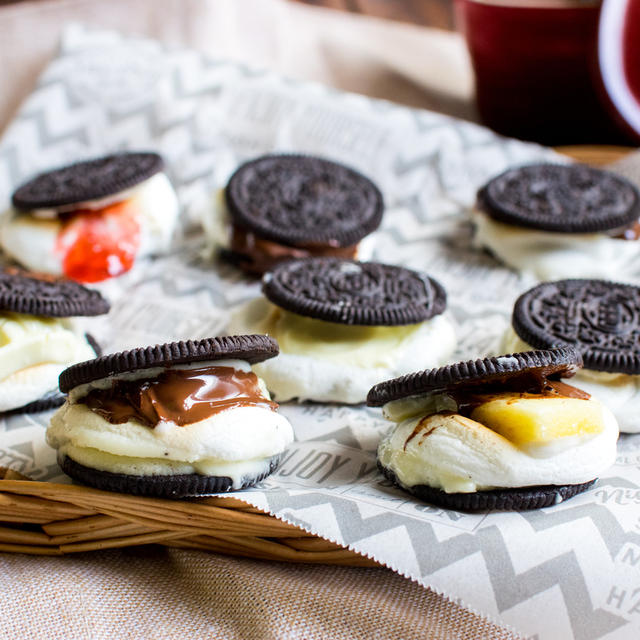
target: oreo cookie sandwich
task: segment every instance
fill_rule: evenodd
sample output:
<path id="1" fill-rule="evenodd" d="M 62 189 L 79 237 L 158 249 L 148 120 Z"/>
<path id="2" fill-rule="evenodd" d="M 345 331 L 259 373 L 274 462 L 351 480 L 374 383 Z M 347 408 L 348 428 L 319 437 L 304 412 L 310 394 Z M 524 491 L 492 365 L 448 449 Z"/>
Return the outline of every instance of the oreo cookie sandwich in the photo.
<path id="1" fill-rule="evenodd" d="M 174 498 L 243 489 L 266 477 L 276 468 L 285 449 L 293 440 L 292 426 L 277 410 L 263 383 L 251 369 L 251 365 L 277 356 L 278 344 L 268 336 L 244 335 L 164 344 L 107 355 L 66 369 L 60 376 L 60 390 L 68 396 L 65 403 L 53 416 L 47 432 L 47 442 L 57 450 L 58 461 L 63 471 L 76 480 L 100 489 L 143 495 Z"/>
<path id="2" fill-rule="evenodd" d="M 349 167 L 318 157 L 287 154 L 262 156 L 241 165 L 230 178 L 223 195 L 216 203 L 214 212 L 202 219 L 210 245 L 221 249 L 221 255 L 249 273 L 261 275 L 283 260 L 295 258 L 330 256 L 344 258 L 363 258 L 362 240 L 378 228 L 384 211 L 382 194 L 372 181 Z"/>
<path id="3" fill-rule="evenodd" d="M 640 287 L 600 280 L 562 280 L 541 284 L 522 294 L 515 303 L 512 318 L 512 326 L 504 334 L 502 348 L 506 350 L 573 346 L 580 352 L 584 361 L 584 368 L 579 371 L 575 379 L 577 385 L 599 399 L 611 409 L 619 423 L 620 431 L 630 433 L 640 432 Z"/>
<path id="4" fill-rule="evenodd" d="M 586 490 L 615 461 L 618 430 L 616 419 L 608 409 L 586 393 L 560 380 L 574 375 L 582 364 L 580 353 L 572 347 L 532 351 L 457 363 L 437 369 L 422 371 L 376 385 L 368 392 L 368 406 L 382 406 L 384 416 L 395 424 L 381 441 L 377 453 L 378 467 L 393 483 L 424 501 L 447 508 L 470 511 L 534 509 L 553 505 Z"/>
<path id="5" fill-rule="evenodd" d="M 95 357 L 97 346 L 91 337 L 81 331 L 73 317 L 82 316 L 93 316 L 107 313 L 109 305 L 99 293 L 88 289 L 78 283 L 37 276 L 12 269 L 0 273 L 0 413 L 35 412 L 53 408 L 60 405 L 64 399 L 58 392 L 58 377 L 62 371 L 74 363 Z"/>
<path id="6" fill-rule="evenodd" d="M 624 178 L 609 172 L 580 165 L 537 164 L 510 169 L 494 178 L 479 191 L 476 210 L 472 213 L 476 229 L 475 241 L 508 266 L 542 280 L 572 277 L 613 278 L 637 268 L 639 245 L 634 243 L 640 238 L 640 194 L 635 186 Z"/>
<path id="7" fill-rule="evenodd" d="M 424 274 L 400 267 L 372 262 L 365 263 L 335 258 L 308 258 L 281 263 L 263 277 L 263 297 L 251 301 L 232 316 L 230 328 L 231 332 L 257 332 L 272 335 L 280 344 L 281 356 L 277 359 L 257 365 L 257 369 L 279 402 L 295 399 L 354 404 L 364 402 L 369 388 L 377 382 L 412 371 L 422 365 L 436 366 L 448 360 L 456 345 L 454 329 L 445 314 L 447 294 L 438 282 Z"/>
<path id="8" fill-rule="evenodd" d="M 13 210 L 6 215 L 0 229 L 0 244 L 7 255 L 31 270 L 58 275 L 83 283 L 95 283 L 120 275 L 131 269 L 136 259 L 168 248 L 178 215 L 178 204 L 175 192 L 163 170 L 164 162 L 157 153 L 129 153 L 114 154 L 48 171 L 33 178 L 18 188 L 12 196 Z"/>

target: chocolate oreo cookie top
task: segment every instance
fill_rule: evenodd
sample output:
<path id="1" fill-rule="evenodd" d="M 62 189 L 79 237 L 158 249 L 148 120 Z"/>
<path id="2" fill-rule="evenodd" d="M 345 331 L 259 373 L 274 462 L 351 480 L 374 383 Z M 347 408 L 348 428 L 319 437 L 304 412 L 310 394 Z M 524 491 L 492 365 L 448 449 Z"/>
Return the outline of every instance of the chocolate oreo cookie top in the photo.
<path id="1" fill-rule="evenodd" d="M 512 318 L 513 328 L 523 341 L 536 348 L 546 348 L 571 345 L 581 352 L 585 368 L 609 372 L 640 374 L 640 287 L 598 280 L 562 280 L 555 282 L 543 283 L 522 294 L 515 303 Z"/>
<path id="2" fill-rule="evenodd" d="M 108 312 L 110 307 L 108 302 L 97 291 L 89 289 L 75 282 L 44 275 L 33 275 L 28 272 L 10 268 L 0 273 L 0 311 L 9 311 L 47 317 L 63 317 L 100 315 Z"/>
<path id="3" fill-rule="evenodd" d="M 26 210 L 60 207 L 107 197 L 133 187 L 162 170 L 164 166 L 162 158 L 156 153 L 128 152 L 115 154 L 76 163 L 40 174 L 18 188 L 12 196 L 12 202 L 15 209 Z"/>
<path id="4" fill-rule="evenodd" d="M 183 341 L 138 348 L 107 355 L 71 366 L 62 372 L 59 379 L 60 390 L 65 393 L 80 385 L 118 374 L 156 367 L 167 367 L 171 365 L 227 359 L 241 359 L 253 364 L 276 356 L 279 351 L 277 341 L 265 335 L 242 335 L 209 338 L 195 341 Z"/>
<path id="5" fill-rule="evenodd" d="M 541 380 L 548 378 L 572 377 L 582 365 L 582 359 L 579 352 L 571 346 L 549 350 L 537 350 L 461 362 L 434 369 L 417 372 L 377 384 L 369 392 L 367 398 L 367 406 L 381 406 L 391 401 L 415 395 L 437 392 L 456 391 L 468 388 L 473 389 L 483 386 L 487 390 L 521 390 L 528 387 L 537 388 Z"/>
<path id="6" fill-rule="evenodd" d="M 479 202 L 489 216 L 504 223 L 548 231 L 572 233 L 587 233 L 614 230 L 628 225 L 640 218 L 640 194 L 635 186 L 625 179 L 609 172 L 581 165 L 537 164 L 510 169 L 490 181 L 479 193 Z"/>
<path id="7" fill-rule="evenodd" d="M 295 247 L 329 244 L 334 247 L 347 247 L 355 244 L 379 226 L 383 211 L 383 199 L 379 190 L 368 178 L 348 167 L 317 157 L 298 155 L 266 155 L 241 165 L 232 176 L 226 188 L 226 201 L 233 223 L 268 240 Z"/>
<path id="8" fill-rule="evenodd" d="M 446 306 L 446 293 L 439 283 L 425 275 L 402 267 L 370 262 L 361 262 L 331 258 L 308 258 L 281 263 L 263 277 L 263 292 L 268 299 L 279 307 L 301 315 L 327 321 L 350 325 L 374 325 L 393 326 L 419 323 L 443 312 Z"/>

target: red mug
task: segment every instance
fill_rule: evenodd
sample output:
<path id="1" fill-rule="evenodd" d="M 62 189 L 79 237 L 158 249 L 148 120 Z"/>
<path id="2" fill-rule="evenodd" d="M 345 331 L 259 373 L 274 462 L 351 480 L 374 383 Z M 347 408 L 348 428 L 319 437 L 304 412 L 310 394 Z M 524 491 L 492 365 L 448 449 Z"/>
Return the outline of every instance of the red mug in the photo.
<path id="1" fill-rule="evenodd" d="M 457 22 L 467 41 L 476 78 L 476 97 L 479 114 L 484 123 L 502 134 L 548 144 L 601 143 L 618 143 L 626 141 L 598 93 L 598 34 L 601 0 L 455 0 Z"/>
<path id="2" fill-rule="evenodd" d="M 640 0 L 603 0 L 599 23 L 598 46 L 598 57 L 601 86 L 607 105 L 621 127 L 636 144 L 640 143 Z"/>

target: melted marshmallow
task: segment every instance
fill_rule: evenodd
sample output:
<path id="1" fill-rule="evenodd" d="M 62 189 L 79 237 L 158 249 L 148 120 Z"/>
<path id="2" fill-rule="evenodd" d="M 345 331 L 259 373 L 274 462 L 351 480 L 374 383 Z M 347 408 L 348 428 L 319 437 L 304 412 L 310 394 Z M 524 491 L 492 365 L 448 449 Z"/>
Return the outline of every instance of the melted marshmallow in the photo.
<path id="1" fill-rule="evenodd" d="M 495 256 L 507 265 L 534 278 L 542 280 L 552 280 L 568 278 L 595 278 L 615 280 L 622 274 L 638 269 L 640 248 L 638 242 L 613 238 L 603 233 L 562 233 L 538 230 L 515 226 L 496 221 L 482 211 L 477 210 L 472 213 L 472 219 L 476 226 L 474 241 L 476 245 L 489 249 Z"/>
<path id="2" fill-rule="evenodd" d="M 294 399 L 353 404 L 364 402 L 369 389 L 378 383 L 416 370 L 439 366 L 448 360 L 456 345 L 455 334 L 450 321 L 442 314 L 417 325 L 394 327 L 354 327 L 305 318 L 281 310 L 262 297 L 249 302 L 233 315 L 229 329 L 231 333 L 267 333 L 278 339 L 280 346 L 280 356 L 255 365 L 254 369 L 265 381 L 276 400 L 282 402 Z"/>
<path id="3" fill-rule="evenodd" d="M 0 317 L 0 411 L 6 411 L 23 406 L 40 398 L 58 387 L 58 377 L 65 368 L 78 362 L 94 358 L 95 354 L 84 335 L 77 333 L 67 319 L 39 317 L 11 312 L 1 312 Z"/>

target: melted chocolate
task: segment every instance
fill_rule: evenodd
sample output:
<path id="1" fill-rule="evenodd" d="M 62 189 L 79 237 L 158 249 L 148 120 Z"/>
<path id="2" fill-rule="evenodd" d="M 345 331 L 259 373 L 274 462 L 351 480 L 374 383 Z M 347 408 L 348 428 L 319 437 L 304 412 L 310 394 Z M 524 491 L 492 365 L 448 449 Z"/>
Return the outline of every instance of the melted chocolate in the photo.
<path id="1" fill-rule="evenodd" d="M 458 413 L 469 418 L 474 409 L 490 401 L 498 399 L 508 392 L 517 393 L 517 396 L 507 403 L 513 403 L 520 399 L 558 398 L 562 397 L 587 400 L 591 398 L 589 394 L 577 388 L 558 380 L 550 380 L 543 378 L 539 388 L 528 387 L 523 390 L 497 390 L 486 393 L 473 393 L 468 389 L 448 393 L 458 405 Z"/>
<path id="2" fill-rule="evenodd" d="M 253 233 L 236 226 L 232 226 L 231 251 L 243 258 L 242 267 L 249 271 L 261 274 L 269 270 L 278 263 L 288 259 L 314 257 L 334 257 L 352 259 L 356 257 L 357 245 L 351 245 L 346 247 L 332 246 L 328 244 L 314 244 L 292 247 L 261 238 Z"/>
<path id="3" fill-rule="evenodd" d="M 591 398 L 590 394 L 581 389 L 575 387 L 559 380 L 547 380 L 547 388 L 550 394 L 554 394 L 563 397 L 588 400 Z"/>
<path id="4" fill-rule="evenodd" d="M 245 406 L 260 406 L 276 411 L 277 404 L 264 398 L 258 384 L 257 376 L 252 372 L 245 372 L 226 366 L 209 366 L 195 369 L 167 369 L 156 378 L 135 380 L 115 380 L 108 389 L 94 389 L 78 401 L 85 404 L 93 411 L 111 423 L 118 424 L 132 420 L 153 428 L 160 422 L 172 422 L 179 426 L 195 423 L 227 409 Z"/>
<path id="5" fill-rule="evenodd" d="M 611 236 L 617 239 L 629 240 L 630 241 L 635 241 L 640 239 L 640 220 L 636 220 L 628 226 L 619 231 L 616 232 Z"/>

